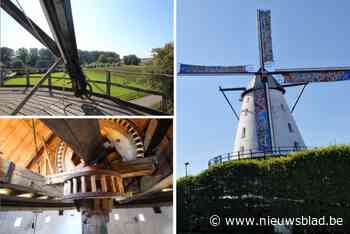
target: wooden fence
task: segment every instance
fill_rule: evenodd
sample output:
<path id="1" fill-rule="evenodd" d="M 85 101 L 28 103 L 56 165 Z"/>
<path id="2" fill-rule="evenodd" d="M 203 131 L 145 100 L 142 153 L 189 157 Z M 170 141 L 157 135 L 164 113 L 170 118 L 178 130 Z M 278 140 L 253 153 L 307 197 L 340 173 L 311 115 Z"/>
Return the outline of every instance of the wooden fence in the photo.
<path id="1" fill-rule="evenodd" d="M 145 94 L 152 95 L 160 96 L 161 100 L 160 107 L 162 112 L 168 112 L 168 105 L 172 95 L 167 94 L 163 92 L 155 90 L 141 88 L 113 82 L 111 78 L 113 73 L 119 73 L 127 75 L 146 75 L 150 79 L 154 79 L 160 82 L 170 82 L 171 87 L 173 84 L 173 79 L 169 75 L 158 75 L 155 77 L 151 77 L 150 74 L 142 74 L 130 72 L 118 71 L 109 70 L 105 70 L 105 81 L 99 80 L 94 80 L 88 79 L 87 81 L 91 84 L 100 84 L 105 85 L 105 91 L 102 95 L 109 97 L 112 97 L 112 87 L 117 87 L 143 93 Z M 25 84 L 23 85 L 11 85 L 4 83 L 8 80 L 14 79 L 18 76 L 11 77 L 7 76 L 9 75 L 8 70 L 0 69 L 0 87 L 32 87 L 35 85 L 31 83 L 31 79 L 36 79 L 41 78 L 41 75 L 34 76 L 27 70 L 21 70 L 21 72 L 24 72 Z M 53 78 L 50 74 L 47 79 L 48 85 L 42 85 L 42 87 L 47 87 L 51 93 L 52 89 L 56 89 L 60 90 L 64 89 L 70 91 L 73 89 L 67 87 L 59 86 L 53 84 L 52 79 L 66 80 L 70 81 L 72 79 L 65 77 L 57 78 Z M 162 76 L 166 77 L 162 80 L 159 78 Z M 94 91 L 93 94 L 97 94 Z"/>

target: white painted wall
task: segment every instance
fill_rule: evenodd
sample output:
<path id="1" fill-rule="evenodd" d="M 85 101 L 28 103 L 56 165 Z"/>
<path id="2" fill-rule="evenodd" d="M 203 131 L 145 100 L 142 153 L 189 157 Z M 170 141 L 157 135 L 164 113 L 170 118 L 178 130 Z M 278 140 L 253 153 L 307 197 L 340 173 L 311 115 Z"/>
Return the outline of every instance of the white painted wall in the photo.
<path id="1" fill-rule="evenodd" d="M 270 90 L 271 110 L 272 117 L 273 121 L 273 126 L 275 138 L 275 143 L 276 147 L 293 147 L 296 141 L 300 147 L 305 147 L 305 144 L 297 125 L 291 112 L 290 111 L 289 106 L 282 92 L 275 90 Z M 289 131 L 288 122 L 291 126 L 292 132 Z"/>
<path id="2" fill-rule="evenodd" d="M 241 104 L 241 108 L 239 117 L 240 119 L 239 121 L 235 139 L 234 148 L 233 152 L 237 152 L 241 150 L 242 145 L 244 147 L 244 151 L 247 151 L 251 149 L 257 149 L 258 147 L 257 140 L 256 127 L 255 114 L 254 99 L 253 92 L 250 92 L 245 95 L 242 100 Z M 245 137 L 242 137 L 243 128 L 245 128 Z"/>
<path id="3" fill-rule="evenodd" d="M 108 224 L 108 234 L 172 234 L 172 228 L 173 224 L 172 219 L 172 207 L 161 207 L 162 213 L 158 214 L 154 213 L 152 208 L 119 209 L 113 209 L 110 215 L 110 220 Z M 36 234 L 79 234 L 82 232 L 81 225 L 81 213 L 74 211 L 65 211 L 63 216 L 59 216 L 57 211 L 45 211 L 45 212 L 37 214 L 37 219 Z M 9 212 L 0 212 L 0 234 L 30 234 L 34 233 L 32 227 L 33 220 L 35 219 L 35 215 L 33 212 L 25 211 L 13 211 Z M 22 219 L 20 227 L 14 227 L 15 220 L 20 217 Z M 143 214 L 145 221 L 136 221 L 135 218 L 139 216 L 139 214 Z M 50 217 L 50 223 L 45 222 L 46 217 Z M 120 220 L 116 220 L 114 214 L 118 214 Z"/>
<path id="4" fill-rule="evenodd" d="M 290 110 L 283 93 L 281 91 L 274 89 L 270 89 L 271 111 L 273 126 L 274 135 L 275 141 L 275 147 L 294 147 L 295 141 L 301 147 L 305 147 L 305 143 L 297 126 L 293 116 Z M 238 127 L 236 133 L 233 151 L 236 152 L 241 151 L 243 146 L 244 151 L 255 150 L 258 148 L 257 140 L 256 127 L 255 114 L 254 101 L 254 97 L 253 92 L 249 92 L 244 96 L 241 104 L 240 117 Z M 242 137 L 243 132 L 243 128 L 245 128 L 245 137 Z M 288 122 L 291 126 L 292 132 L 289 131 Z"/>

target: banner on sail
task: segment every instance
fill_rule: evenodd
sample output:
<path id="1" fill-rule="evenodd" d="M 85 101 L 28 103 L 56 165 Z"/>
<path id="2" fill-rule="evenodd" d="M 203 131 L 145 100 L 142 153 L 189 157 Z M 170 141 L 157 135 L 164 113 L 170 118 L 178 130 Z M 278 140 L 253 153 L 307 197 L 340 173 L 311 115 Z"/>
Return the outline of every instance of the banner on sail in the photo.
<path id="1" fill-rule="evenodd" d="M 264 89 L 258 89 L 254 91 L 255 112 L 256 126 L 258 149 L 262 151 L 269 150 L 271 150 L 272 146 L 271 134 L 269 122 L 268 117 L 267 102 L 266 98 L 265 91 Z"/>
<path id="2" fill-rule="evenodd" d="M 259 28 L 260 38 L 262 53 L 262 58 L 264 63 L 273 62 L 272 38 L 271 31 L 271 11 L 269 10 L 266 11 L 260 10 L 258 12 L 258 22 Z"/>
<path id="3" fill-rule="evenodd" d="M 187 75 L 185 74 L 192 75 L 201 75 L 209 74 L 211 75 L 220 74 L 243 73 L 248 72 L 247 70 L 247 66 L 206 66 L 198 65 L 180 64 L 180 67 L 179 74 Z"/>
<path id="4" fill-rule="evenodd" d="M 330 82 L 337 81 L 350 80 L 350 71 L 321 71 L 319 72 L 294 72 L 282 73 L 283 81 L 285 83 L 295 83 L 314 82 Z"/>

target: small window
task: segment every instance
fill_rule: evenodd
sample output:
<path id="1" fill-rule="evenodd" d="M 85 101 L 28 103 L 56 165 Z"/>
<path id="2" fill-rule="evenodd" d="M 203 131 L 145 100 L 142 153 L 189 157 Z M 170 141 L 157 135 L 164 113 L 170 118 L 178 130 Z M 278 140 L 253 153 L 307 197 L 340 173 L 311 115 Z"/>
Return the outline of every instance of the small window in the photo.
<path id="1" fill-rule="evenodd" d="M 249 97 L 246 98 L 246 103 L 249 103 Z"/>
<path id="2" fill-rule="evenodd" d="M 281 107 L 282 111 L 285 111 L 285 107 L 284 104 L 281 104 Z"/>
<path id="3" fill-rule="evenodd" d="M 288 123 L 288 126 L 289 132 L 293 132 L 292 126 L 291 123 Z"/>
<path id="4" fill-rule="evenodd" d="M 244 153 L 244 146 L 241 146 L 240 148 L 240 152 L 243 153 Z"/>
<path id="5" fill-rule="evenodd" d="M 246 133 L 246 129 L 244 127 L 242 130 L 242 138 L 245 138 Z"/>
<path id="6" fill-rule="evenodd" d="M 249 111 L 247 110 L 249 109 L 247 109 L 243 110 L 244 117 L 245 116 L 247 116 Z"/>

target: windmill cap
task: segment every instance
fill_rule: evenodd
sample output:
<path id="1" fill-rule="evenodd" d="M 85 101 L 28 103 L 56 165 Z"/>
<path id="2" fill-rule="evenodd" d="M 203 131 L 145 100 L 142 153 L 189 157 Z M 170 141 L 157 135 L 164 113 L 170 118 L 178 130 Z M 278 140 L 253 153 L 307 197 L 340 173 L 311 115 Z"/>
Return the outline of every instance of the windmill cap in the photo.
<path id="1" fill-rule="evenodd" d="M 263 80 L 262 81 L 261 76 L 255 75 L 249 82 L 246 88 L 246 91 L 243 92 L 241 96 L 243 98 L 245 94 L 258 89 L 264 89 L 265 87 Z M 280 85 L 272 75 L 268 75 L 267 78 L 269 89 L 275 89 L 280 91 L 284 94 L 285 93 L 285 89 Z"/>

